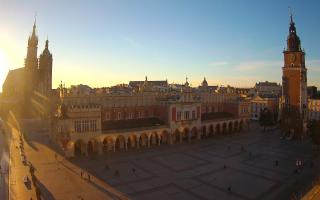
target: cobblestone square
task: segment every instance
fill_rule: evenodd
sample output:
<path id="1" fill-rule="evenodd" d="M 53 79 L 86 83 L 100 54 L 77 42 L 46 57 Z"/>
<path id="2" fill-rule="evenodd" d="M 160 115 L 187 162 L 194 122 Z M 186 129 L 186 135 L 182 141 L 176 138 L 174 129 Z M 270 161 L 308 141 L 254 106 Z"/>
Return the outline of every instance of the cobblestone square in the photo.
<path id="1" fill-rule="evenodd" d="M 37 133 L 33 133 L 29 136 L 31 141 L 26 147 L 26 151 L 30 160 L 37 169 L 36 174 L 44 189 L 48 191 L 46 195 L 55 199 L 62 199 L 66 197 L 70 199 L 77 199 L 81 197 L 88 199 L 152 199 L 156 200 L 169 199 L 225 199 L 229 200 L 248 199 L 287 199 L 319 172 L 320 165 L 315 159 L 319 159 L 319 153 L 315 151 L 309 140 L 305 142 L 281 140 L 279 130 L 264 132 L 254 122 L 249 130 L 229 135 L 223 135 L 170 145 L 163 145 L 118 152 L 110 152 L 92 157 L 78 157 L 70 159 L 65 159 L 61 156 L 56 160 L 52 149 L 46 137 Z M 305 162 L 305 168 L 296 175 L 295 170 L 295 162 L 298 158 Z M 62 188 L 61 179 L 65 182 Z M 313 160 L 314 166 L 309 166 Z M 37 159 L 40 155 L 44 159 Z M 91 179 L 87 180 L 90 173 Z M 278 165 L 274 164 L 278 159 Z"/>

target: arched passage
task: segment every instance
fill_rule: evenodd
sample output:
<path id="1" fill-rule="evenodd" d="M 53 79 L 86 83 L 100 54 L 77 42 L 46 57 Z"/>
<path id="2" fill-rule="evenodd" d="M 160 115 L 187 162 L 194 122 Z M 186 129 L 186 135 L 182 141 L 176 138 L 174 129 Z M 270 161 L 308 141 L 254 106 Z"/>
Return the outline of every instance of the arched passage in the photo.
<path id="1" fill-rule="evenodd" d="M 191 135 L 190 139 L 194 140 L 198 138 L 197 137 L 198 132 L 196 127 L 193 127 L 191 130 Z"/>
<path id="2" fill-rule="evenodd" d="M 187 128 L 185 128 L 182 133 L 182 141 L 188 141 L 189 139 L 189 129 Z"/>
<path id="3" fill-rule="evenodd" d="M 214 134 L 214 128 L 212 124 L 209 126 L 209 136 L 213 136 Z"/>
<path id="4" fill-rule="evenodd" d="M 76 156 L 80 156 L 85 155 L 85 146 L 86 146 L 83 140 L 77 140 L 74 145 L 74 155 Z"/>
<path id="5" fill-rule="evenodd" d="M 115 149 L 119 151 L 124 150 L 125 150 L 126 141 L 124 136 L 120 135 L 116 138 L 115 147 Z"/>
<path id="6" fill-rule="evenodd" d="M 227 124 L 225 123 L 223 123 L 222 128 L 222 133 L 225 134 L 227 130 Z"/>
<path id="7" fill-rule="evenodd" d="M 239 126 L 239 131 L 242 131 L 243 127 L 243 120 L 241 120 Z"/>
<path id="8" fill-rule="evenodd" d="M 92 139 L 88 142 L 87 147 L 87 151 L 89 156 L 95 155 L 98 154 L 99 149 L 98 145 L 99 146 L 98 142 L 96 141 L 98 140 Z"/>
<path id="9" fill-rule="evenodd" d="M 139 139 L 139 143 L 141 147 L 147 147 L 148 145 L 148 137 L 146 133 L 142 133 L 144 134 L 141 134 Z"/>
<path id="10" fill-rule="evenodd" d="M 238 132 L 239 128 L 239 126 L 238 128 L 239 124 L 238 121 L 235 121 L 234 124 L 234 131 L 237 132 Z"/>
<path id="11" fill-rule="evenodd" d="M 176 129 L 173 135 L 174 142 L 177 143 L 181 142 L 181 135 L 179 130 L 177 129 Z"/>
<path id="12" fill-rule="evenodd" d="M 169 144 L 169 134 L 165 129 L 161 134 L 161 141 L 160 139 L 161 144 Z"/>
<path id="13" fill-rule="evenodd" d="M 113 141 L 112 137 L 108 137 L 104 138 L 102 145 L 104 146 L 102 147 L 103 153 L 107 153 L 108 151 L 112 151 L 113 149 Z"/>
<path id="14" fill-rule="evenodd" d="M 159 140 L 158 136 L 156 132 L 153 132 L 150 137 L 150 145 L 151 145 L 153 146 L 158 145 L 158 140 Z"/>
<path id="15" fill-rule="evenodd" d="M 127 141 L 127 147 L 128 149 L 133 148 L 135 148 L 137 143 L 137 136 L 134 134 L 130 135 L 129 134 Z"/>
<path id="16" fill-rule="evenodd" d="M 216 133 L 219 134 L 221 133 L 221 128 L 219 122 L 216 126 Z"/>
<path id="17" fill-rule="evenodd" d="M 232 122 L 229 122 L 228 127 L 228 132 L 231 133 L 232 133 L 233 129 Z"/>
<path id="18" fill-rule="evenodd" d="M 206 126 L 203 126 L 202 129 L 201 134 L 201 138 L 205 138 L 206 136 Z"/>

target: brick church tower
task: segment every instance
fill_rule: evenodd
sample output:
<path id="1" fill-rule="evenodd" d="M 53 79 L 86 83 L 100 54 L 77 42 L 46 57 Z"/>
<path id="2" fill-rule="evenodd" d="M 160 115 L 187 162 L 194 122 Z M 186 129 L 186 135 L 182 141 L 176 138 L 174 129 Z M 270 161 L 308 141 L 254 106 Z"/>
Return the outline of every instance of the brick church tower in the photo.
<path id="1" fill-rule="evenodd" d="M 303 136 L 306 132 L 307 114 L 307 70 L 305 66 L 305 52 L 301 48 L 301 44 L 300 39 L 297 34 L 295 24 L 291 14 L 290 21 L 289 34 L 287 40 L 287 48 L 283 51 L 284 57 L 284 65 L 282 68 L 283 73 L 282 80 L 282 87 L 281 110 L 281 119 L 282 127 L 284 132 L 292 137 L 299 137 Z"/>

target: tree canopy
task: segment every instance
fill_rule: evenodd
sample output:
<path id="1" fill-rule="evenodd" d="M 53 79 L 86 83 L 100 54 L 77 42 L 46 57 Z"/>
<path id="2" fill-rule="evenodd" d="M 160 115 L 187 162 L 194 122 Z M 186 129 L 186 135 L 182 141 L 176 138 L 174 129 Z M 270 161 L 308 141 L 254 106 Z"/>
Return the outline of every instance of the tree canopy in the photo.
<path id="1" fill-rule="evenodd" d="M 309 127 L 310 135 L 312 139 L 315 144 L 320 145 L 320 121 L 316 121 L 314 120 L 309 123 Z"/>
<path id="2" fill-rule="evenodd" d="M 267 108 L 265 108 L 261 111 L 260 116 L 260 120 L 259 118 L 260 126 L 264 126 L 264 130 L 265 130 L 267 126 L 271 126 L 274 125 L 274 114 Z"/>

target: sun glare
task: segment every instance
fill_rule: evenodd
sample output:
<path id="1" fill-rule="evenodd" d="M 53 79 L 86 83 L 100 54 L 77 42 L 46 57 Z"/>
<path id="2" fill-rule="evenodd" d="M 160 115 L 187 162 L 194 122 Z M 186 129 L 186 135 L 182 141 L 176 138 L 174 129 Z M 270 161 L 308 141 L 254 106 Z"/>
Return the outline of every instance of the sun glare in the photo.
<path id="1" fill-rule="evenodd" d="M 8 60 L 6 56 L 6 55 L 2 49 L 0 49 L 0 85 L 2 85 L 7 74 L 9 69 L 9 65 Z M 2 91 L 2 87 L 0 87 L 0 91 Z"/>

